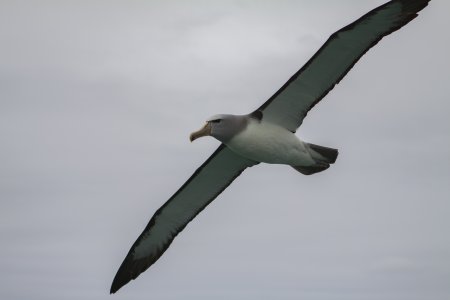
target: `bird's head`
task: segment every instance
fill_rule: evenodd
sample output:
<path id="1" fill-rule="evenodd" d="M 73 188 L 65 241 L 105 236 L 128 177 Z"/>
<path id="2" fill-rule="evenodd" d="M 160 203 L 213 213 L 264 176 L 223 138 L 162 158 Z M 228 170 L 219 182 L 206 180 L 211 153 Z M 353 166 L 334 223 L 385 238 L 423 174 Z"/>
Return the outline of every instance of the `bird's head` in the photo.
<path id="1" fill-rule="evenodd" d="M 200 129 L 194 132 L 190 135 L 190 141 L 192 142 L 198 138 L 205 136 L 211 136 L 222 142 L 226 142 L 231 139 L 234 135 L 238 133 L 246 127 L 247 123 L 247 116 L 230 115 L 223 114 L 217 115 L 211 117 L 206 120 L 206 124 Z"/>

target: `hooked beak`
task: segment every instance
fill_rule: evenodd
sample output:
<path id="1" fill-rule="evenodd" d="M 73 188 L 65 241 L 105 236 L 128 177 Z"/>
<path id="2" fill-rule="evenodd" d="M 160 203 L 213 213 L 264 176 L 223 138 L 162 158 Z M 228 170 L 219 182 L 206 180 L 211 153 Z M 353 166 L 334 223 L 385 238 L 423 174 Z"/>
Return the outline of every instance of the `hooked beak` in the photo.
<path id="1" fill-rule="evenodd" d="M 201 129 L 195 132 L 191 133 L 190 137 L 190 141 L 192 142 L 198 138 L 205 136 L 207 136 L 211 135 L 211 126 L 209 122 L 207 122 Z"/>

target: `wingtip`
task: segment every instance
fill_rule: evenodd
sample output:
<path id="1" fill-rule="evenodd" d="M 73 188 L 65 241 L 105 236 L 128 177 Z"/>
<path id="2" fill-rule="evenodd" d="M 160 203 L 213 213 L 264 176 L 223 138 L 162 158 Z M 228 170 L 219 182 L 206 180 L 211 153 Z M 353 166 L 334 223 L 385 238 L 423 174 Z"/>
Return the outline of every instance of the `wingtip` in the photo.
<path id="1" fill-rule="evenodd" d="M 114 279 L 110 289 L 110 294 L 114 294 L 125 285 L 129 281 L 125 282 L 122 282 L 118 280 L 118 276 L 116 274 L 116 277 Z"/>
<path id="2" fill-rule="evenodd" d="M 114 294 L 124 286 L 129 283 L 132 279 L 133 278 L 121 276 L 116 275 L 116 276 L 113 281 L 110 290 L 110 294 Z"/>
<path id="3" fill-rule="evenodd" d="M 128 259 L 126 258 L 120 267 L 115 276 L 111 285 L 110 291 L 110 295 L 115 293 L 134 278 L 133 277 L 132 275 L 131 277 L 129 273 L 124 271 L 129 265 L 128 263 Z"/>
<path id="4" fill-rule="evenodd" d="M 115 280 L 114 280 L 111 286 L 110 290 L 110 294 L 114 294 L 124 285 L 121 285 L 121 286 L 117 284 Z"/>
<path id="5" fill-rule="evenodd" d="M 129 253 L 122 263 L 117 272 L 113 280 L 110 290 L 110 294 L 114 294 L 120 289 L 131 281 L 135 279 L 143 272 L 149 268 L 159 257 L 151 256 L 141 259 L 136 259 L 132 258 L 132 252 L 133 246 Z"/>

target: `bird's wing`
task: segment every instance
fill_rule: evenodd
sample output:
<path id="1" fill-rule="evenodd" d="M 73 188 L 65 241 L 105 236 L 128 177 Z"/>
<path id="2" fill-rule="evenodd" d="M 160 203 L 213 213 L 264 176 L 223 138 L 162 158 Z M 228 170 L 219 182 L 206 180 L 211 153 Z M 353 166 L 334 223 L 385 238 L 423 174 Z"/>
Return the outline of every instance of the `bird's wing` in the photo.
<path id="1" fill-rule="evenodd" d="M 187 224 L 211 202 L 236 178 L 248 167 L 258 164 L 258 163 L 237 155 L 222 144 L 207 160 L 167 202 L 160 208 L 155 213 L 144 230 L 135 242 L 121 265 L 113 281 L 110 292 L 114 293 L 119 289 L 130 281 L 136 278 L 153 264 L 167 249 L 179 232 L 183 230 Z"/>
<path id="2" fill-rule="evenodd" d="M 295 74 L 268 100 L 257 110 L 263 112 L 264 120 L 280 125 L 293 132 L 300 126 L 308 111 L 332 90 L 349 71 L 354 65 L 369 49 L 375 45 L 385 36 L 399 29 L 416 17 L 418 12 L 428 5 L 429 0 L 393 0 L 371 11 L 356 21 L 333 34 L 311 59 Z"/>

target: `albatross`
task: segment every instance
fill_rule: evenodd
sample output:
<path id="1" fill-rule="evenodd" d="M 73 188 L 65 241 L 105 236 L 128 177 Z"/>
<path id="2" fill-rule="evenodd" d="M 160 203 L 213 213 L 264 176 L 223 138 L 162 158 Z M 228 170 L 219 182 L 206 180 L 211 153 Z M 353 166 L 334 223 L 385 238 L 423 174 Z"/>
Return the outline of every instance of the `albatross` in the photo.
<path id="1" fill-rule="evenodd" d="M 295 133 L 310 110 L 333 89 L 363 55 L 385 36 L 399 29 L 418 16 L 418 12 L 425 8 L 431 0 L 392 0 L 374 9 L 352 23 L 331 35 L 325 43 L 302 68 L 291 77 L 278 91 L 256 110 L 247 115 L 218 114 L 208 119 L 203 127 L 189 136 L 191 141 L 204 136 L 211 136 L 222 143 L 218 148 L 175 193 L 171 198 L 156 211 L 143 231 L 132 246 L 118 270 L 109 292 L 114 293 L 154 264 L 169 247 L 176 236 L 186 227 L 189 222 L 220 194 L 247 168 L 263 163 L 288 165 L 303 174 L 309 175 L 326 170 L 337 160 L 338 150 L 305 142 L 298 138 Z"/>

